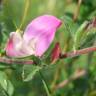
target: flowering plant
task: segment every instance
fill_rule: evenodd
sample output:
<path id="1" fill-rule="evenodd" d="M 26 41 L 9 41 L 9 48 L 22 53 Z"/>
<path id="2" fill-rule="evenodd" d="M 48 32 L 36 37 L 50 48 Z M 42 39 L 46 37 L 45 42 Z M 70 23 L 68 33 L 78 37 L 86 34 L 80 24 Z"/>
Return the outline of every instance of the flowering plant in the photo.
<path id="1" fill-rule="evenodd" d="M 61 25 L 61 21 L 55 17 L 50 15 L 43 15 L 45 16 L 41 16 L 35 19 L 29 24 L 28 25 L 25 30 L 23 36 L 21 36 L 21 35 L 18 31 L 16 32 L 11 32 L 10 35 L 9 39 L 6 46 L 6 54 L 11 57 L 23 57 L 31 55 L 40 56 L 42 56 L 44 53 L 48 48 L 52 42 L 54 38 L 56 31 L 60 26 Z"/>

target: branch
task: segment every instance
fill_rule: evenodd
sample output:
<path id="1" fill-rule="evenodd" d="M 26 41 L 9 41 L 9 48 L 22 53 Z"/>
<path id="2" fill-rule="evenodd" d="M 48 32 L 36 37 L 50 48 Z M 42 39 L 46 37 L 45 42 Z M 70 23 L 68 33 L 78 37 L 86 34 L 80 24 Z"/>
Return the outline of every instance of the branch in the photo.
<path id="1" fill-rule="evenodd" d="M 82 0 L 78 0 L 78 2 L 76 10 L 74 14 L 73 19 L 75 22 L 77 20 L 80 12 L 80 7 L 82 3 Z"/>
<path id="2" fill-rule="evenodd" d="M 96 51 L 96 45 L 95 47 L 91 47 L 78 50 L 66 53 L 62 54 L 60 54 L 60 59 L 72 57 L 74 57 L 84 54 L 90 53 L 94 51 Z"/>
<path id="3" fill-rule="evenodd" d="M 75 80 L 83 76 L 87 73 L 86 70 L 82 69 L 84 70 L 78 70 L 80 71 L 77 70 L 70 78 L 65 80 L 61 82 L 55 86 L 54 86 L 53 90 L 56 90 L 65 86 L 74 80 Z"/>
<path id="4" fill-rule="evenodd" d="M 15 59 L 11 59 L 13 58 L 9 59 L 11 58 L 0 57 L 0 61 L 1 63 L 14 64 L 34 64 L 36 63 L 31 60 L 27 60 Z"/>
<path id="5" fill-rule="evenodd" d="M 78 56 L 82 54 L 86 54 L 91 52 L 96 51 L 96 45 L 95 47 L 91 47 L 83 49 L 70 52 L 62 54 L 61 53 L 59 58 L 61 59 L 66 58 L 74 57 Z M 1 63 L 14 64 L 35 64 L 37 63 L 33 62 L 33 60 L 27 60 L 15 59 L 4 57 L 0 57 L 0 61 Z"/>

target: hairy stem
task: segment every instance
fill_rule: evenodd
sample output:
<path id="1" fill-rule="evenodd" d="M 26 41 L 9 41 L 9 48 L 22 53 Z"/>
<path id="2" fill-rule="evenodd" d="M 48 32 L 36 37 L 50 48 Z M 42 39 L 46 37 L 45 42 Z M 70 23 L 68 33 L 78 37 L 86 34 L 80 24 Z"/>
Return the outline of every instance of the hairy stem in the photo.
<path id="1" fill-rule="evenodd" d="M 51 92 L 47 83 L 41 71 L 39 71 L 41 79 L 42 79 L 42 82 L 46 91 L 47 96 L 51 96 Z"/>
<path id="2" fill-rule="evenodd" d="M 16 59 L 12 59 L 8 58 L 0 57 L 0 61 L 1 63 L 14 64 L 36 64 L 32 61 L 34 60 L 24 60 Z"/>
<path id="3" fill-rule="evenodd" d="M 60 59 L 65 58 L 75 57 L 80 55 L 89 53 L 95 51 L 96 51 L 96 46 L 94 47 L 90 47 L 78 50 L 66 53 L 62 54 L 60 54 Z"/>
<path id="4" fill-rule="evenodd" d="M 70 58 L 78 56 L 84 54 L 90 53 L 96 51 L 96 46 L 92 47 L 90 47 L 78 50 L 66 53 L 63 54 L 61 53 L 59 58 L 61 59 L 66 58 Z M 0 62 L 10 64 L 15 64 L 13 63 L 18 64 L 34 64 L 36 63 L 32 61 L 34 60 L 27 60 L 15 59 L 3 57 L 0 57 Z"/>

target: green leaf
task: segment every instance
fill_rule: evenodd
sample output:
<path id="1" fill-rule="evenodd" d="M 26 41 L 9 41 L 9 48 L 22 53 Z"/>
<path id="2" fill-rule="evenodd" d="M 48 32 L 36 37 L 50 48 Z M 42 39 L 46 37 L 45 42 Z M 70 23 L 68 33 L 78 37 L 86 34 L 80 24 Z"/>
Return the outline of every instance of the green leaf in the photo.
<path id="1" fill-rule="evenodd" d="M 10 96 L 14 95 L 13 94 L 14 89 L 12 84 L 7 78 L 6 74 L 4 72 L 0 71 L 0 84 L 5 93 L 6 95 L 7 93 L 7 96 L 9 95 Z"/>
<path id="2" fill-rule="evenodd" d="M 89 47 L 92 46 L 96 39 L 96 33 L 95 22 L 96 22 L 94 18 L 92 21 L 91 19 L 91 21 L 87 23 L 88 22 L 84 22 L 79 28 L 76 33 L 75 38 L 75 45 L 74 45 L 76 49 L 81 48 Z"/>
<path id="3" fill-rule="evenodd" d="M 23 69 L 22 75 L 23 81 L 29 81 L 33 79 L 33 78 L 36 74 L 41 68 L 40 66 L 30 65 L 25 65 L 24 64 Z"/>
<path id="4" fill-rule="evenodd" d="M 88 33 L 84 31 L 86 30 L 84 30 L 86 26 L 88 23 L 86 20 L 77 30 L 75 34 L 74 41 L 75 41 L 74 44 L 74 48 L 77 49 L 78 49 L 78 48 L 80 45 L 81 40 L 82 36 L 86 35 Z"/>
<path id="5" fill-rule="evenodd" d="M 8 96 L 2 87 L 0 85 L 0 96 Z"/>
<path id="6" fill-rule="evenodd" d="M 78 27 L 78 24 L 76 23 L 73 23 L 75 22 L 71 19 L 73 18 L 66 15 L 61 18 L 64 20 L 64 27 L 63 31 L 66 33 L 64 35 L 66 36 L 63 38 L 67 38 L 64 40 L 66 40 L 65 44 L 67 43 L 69 47 L 69 49 L 71 45 L 71 49 L 74 45 L 73 45 L 75 41 L 74 39 L 75 33 Z M 69 43 L 68 44 L 68 42 L 69 42 Z M 64 46 L 65 46 L 66 45 L 64 45 Z"/>
<path id="7" fill-rule="evenodd" d="M 3 64 L 5 63 L 0 63 L 0 69 L 3 69 L 10 68 L 10 66 Z"/>
<path id="8" fill-rule="evenodd" d="M 96 28 L 92 28 L 92 29 L 88 31 L 86 37 L 82 37 L 82 42 L 80 44 L 81 48 L 89 47 L 93 45 L 96 40 Z"/>
<path id="9" fill-rule="evenodd" d="M 64 19 L 64 31 L 69 32 L 67 33 L 71 33 L 69 34 L 72 38 L 72 40 L 74 36 L 74 32 L 75 32 L 77 28 L 77 24 L 75 23 L 74 22 L 71 17 L 70 17 L 66 15 L 65 14 L 62 18 L 63 21 Z"/>

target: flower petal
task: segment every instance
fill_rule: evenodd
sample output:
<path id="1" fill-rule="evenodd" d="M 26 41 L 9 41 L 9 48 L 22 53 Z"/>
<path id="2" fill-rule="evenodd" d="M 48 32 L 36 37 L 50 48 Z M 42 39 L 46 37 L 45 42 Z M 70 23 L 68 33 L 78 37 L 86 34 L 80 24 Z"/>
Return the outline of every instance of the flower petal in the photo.
<path id="1" fill-rule="evenodd" d="M 11 31 L 10 36 L 7 43 L 6 48 L 6 54 L 9 56 L 16 56 L 18 54 L 15 49 L 16 46 L 18 42 L 21 42 L 21 38 L 17 33 L 13 32 L 12 33 Z M 14 39 L 14 37 L 15 37 L 15 38 Z"/>
<path id="2" fill-rule="evenodd" d="M 30 40 L 35 38 L 37 41 L 36 45 L 35 54 L 37 56 L 41 56 L 48 48 L 52 42 L 54 38 L 56 30 L 61 24 L 61 21 L 55 17 L 53 16 L 47 15 L 43 15 L 45 16 L 41 16 L 33 20 L 27 27 L 24 34 L 24 39 L 28 44 L 30 41 Z"/>
<path id="3" fill-rule="evenodd" d="M 55 17 L 50 15 L 42 15 L 44 16 L 40 16 L 35 19 L 30 23 L 29 24 L 25 30 L 24 35 L 24 40 L 26 40 L 26 42 L 29 42 L 32 38 L 37 37 L 39 36 L 39 38 L 41 34 L 47 34 L 45 35 L 50 34 L 51 34 L 54 28 L 55 31 L 61 24 L 61 21 Z"/>
<path id="4" fill-rule="evenodd" d="M 42 35 L 39 39 L 36 45 L 36 49 L 35 54 L 37 56 L 42 56 L 46 50 L 47 50 L 54 38 L 55 34 L 54 32 L 48 35 Z M 54 31 L 55 31 L 55 30 L 54 29 Z"/>
<path id="5" fill-rule="evenodd" d="M 6 54 L 11 57 L 23 57 L 28 56 L 35 53 L 33 51 L 30 47 L 29 48 L 25 42 L 24 43 L 19 33 L 15 32 L 11 32 L 9 39 L 6 46 Z"/>

